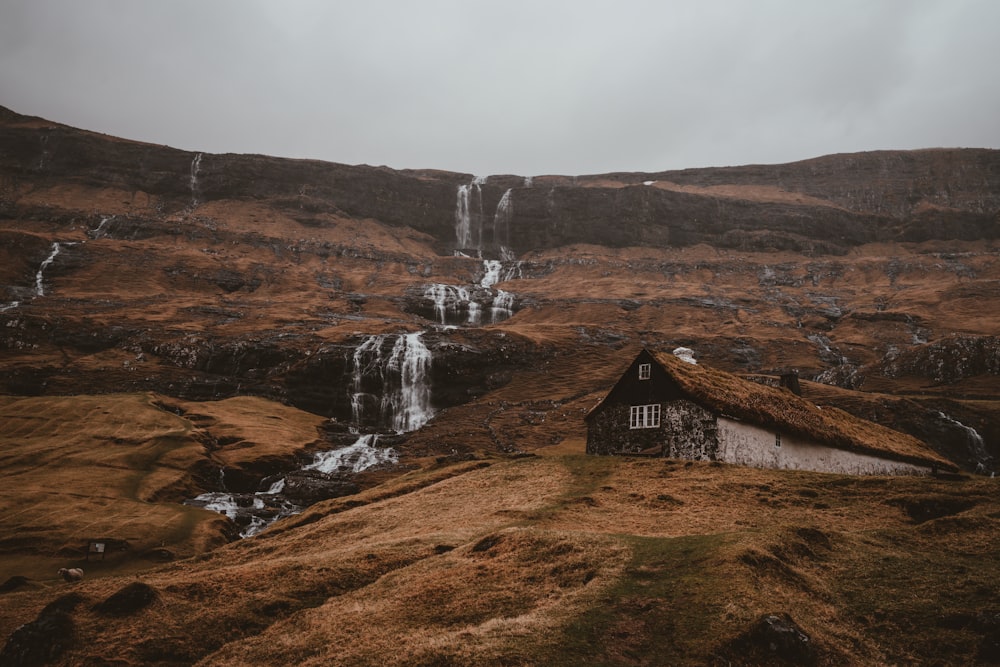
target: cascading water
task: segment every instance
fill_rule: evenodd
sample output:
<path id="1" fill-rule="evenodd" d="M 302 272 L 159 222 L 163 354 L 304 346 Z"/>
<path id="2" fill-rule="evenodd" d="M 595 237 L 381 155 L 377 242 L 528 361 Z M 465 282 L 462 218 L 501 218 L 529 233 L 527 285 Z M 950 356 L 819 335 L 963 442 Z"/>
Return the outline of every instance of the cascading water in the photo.
<path id="1" fill-rule="evenodd" d="M 503 269 L 503 263 L 498 260 L 484 260 L 484 275 L 480 282 L 481 287 L 490 288 L 497 283 L 501 281 L 501 276 Z"/>
<path id="2" fill-rule="evenodd" d="M 483 275 L 477 284 L 468 287 L 444 284 L 432 284 L 425 286 L 423 297 L 432 303 L 435 322 L 444 325 L 463 325 L 477 326 L 483 323 L 485 313 L 489 313 L 488 323 L 495 324 L 512 316 L 515 299 L 514 295 L 508 292 L 495 289 L 495 284 L 521 277 L 521 263 L 517 261 L 507 262 L 499 260 L 488 259 L 483 261 Z"/>
<path id="3" fill-rule="evenodd" d="M 422 332 L 399 336 L 394 346 L 386 368 L 394 378 L 398 373 L 399 381 L 399 391 L 388 392 L 383 397 L 383 406 L 387 405 L 389 409 L 383 408 L 383 414 L 391 418 L 392 427 L 398 434 L 418 429 L 426 423 L 432 416 L 429 374 L 432 359 L 430 351 L 421 340 Z"/>
<path id="4" fill-rule="evenodd" d="M 482 237 L 482 220 L 483 216 L 482 187 L 488 178 L 476 176 L 471 183 L 458 186 L 456 201 L 455 219 L 456 241 L 459 249 L 481 249 Z"/>
<path id="5" fill-rule="evenodd" d="M 44 296 L 45 293 L 44 289 L 43 276 L 44 270 L 51 265 L 61 250 L 61 244 L 58 242 L 53 242 L 51 252 L 42 263 L 39 268 L 36 274 L 35 289 L 35 296 L 40 297 Z"/>
<path id="6" fill-rule="evenodd" d="M 490 309 L 491 323 L 496 323 L 508 319 L 513 315 L 514 299 L 514 295 L 503 290 L 497 290 L 497 294 L 494 298 Z"/>
<path id="7" fill-rule="evenodd" d="M 114 219 L 115 216 L 103 216 L 100 223 L 96 229 L 86 232 L 91 240 L 102 238 L 105 234 L 104 229 L 109 222 Z"/>
<path id="8" fill-rule="evenodd" d="M 971 456 L 981 462 L 986 461 L 990 458 L 985 446 L 982 436 L 973 428 L 968 426 L 940 411 L 937 414 L 940 419 L 954 428 L 958 429 L 963 432 L 966 438 L 966 445 Z"/>
<path id="9" fill-rule="evenodd" d="M 36 272 L 33 288 L 33 297 L 45 297 L 44 273 L 53 263 L 64 247 L 74 246 L 80 243 L 86 243 L 86 239 L 78 242 L 53 242 L 49 253 L 39 266 Z M 103 216 L 99 225 L 95 230 L 86 232 L 90 239 L 100 238 L 103 234 L 103 229 L 115 216 Z M 0 312 L 5 312 L 21 306 L 21 300 L 16 300 L 0 305 Z"/>
<path id="10" fill-rule="evenodd" d="M 421 339 L 422 333 L 368 336 L 355 350 L 352 356 L 352 378 L 351 395 L 352 417 L 356 428 L 366 425 L 389 429 L 398 434 L 421 428 L 433 415 L 429 376 L 433 356 Z M 298 513 L 303 509 L 287 499 L 286 477 L 273 481 L 267 490 L 251 494 L 230 493 L 225 486 L 224 471 L 220 470 L 220 491 L 204 493 L 185 503 L 223 513 L 243 527 L 241 537 L 249 537 L 258 533 L 275 520 Z M 316 454 L 311 462 L 292 475 L 296 478 L 321 476 L 321 481 L 358 473 L 373 467 L 398 464 L 398 453 L 390 447 L 378 447 L 379 434 L 362 434 L 352 445 Z"/>
<path id="11" fill-rule="evenodd" d="M 425 287 L 424 297 L 432 301 L 434 305 L 435 318 L 441 324 L 448 324 L 449 315 L 453 321 L 461 317 L 463 310 L 469 312 L 465 319 L 471 324 L 477 324 L 478 320 L 473 312 L 478 310 L 478 304 L 471 300 L 471 296 L 469 290 L 463 287 L 445 284 L 432 284 Z"/>
<path id="12" fill-rule="evenodd" d="M 197 153 L 191 162 L 190 173 L 191 208 L 195 208 L 200 203 L 198 199 L 198 180 L 200 169 L 200 165 L 202 158 L 202 153 Z"/>
<path id="13" fill-rule="evenodd" d="M 323 473 L 349 472 L 358 473 L 377 465 L 398 463 L 398 454 L 391 448 L 381 448 L 375 447 L 379 436 L 375 434 L 362 435 L 354 444 L 347 447 L 316 454 L 313 463 L 305 466 L 303 470 L 316 470 Z"/>
<path id="14" fill-rule="evenodd" d="M 493 221 L 493 240 L 496 245 L 502 248 L 506 248 L 510 246 L 510 224 L 513 213 L 512 190 L 508 188 L 502 196 L 497 206 Z"/>
<path id="15" fill-rule="evenodd" d="M 355 351 L 352 360 L 351 406 L 353 423 L 359 427 L 364 426 L 380 428 L 388 427 L 399 434 L 419 428 L 434 415 L 430 399 L 429 373 L 432 361 L 431 352 L 421 341 L 422 333 L 396 335 L 392 348 L 386 353 L 388 335 L 369 336 Z"/>

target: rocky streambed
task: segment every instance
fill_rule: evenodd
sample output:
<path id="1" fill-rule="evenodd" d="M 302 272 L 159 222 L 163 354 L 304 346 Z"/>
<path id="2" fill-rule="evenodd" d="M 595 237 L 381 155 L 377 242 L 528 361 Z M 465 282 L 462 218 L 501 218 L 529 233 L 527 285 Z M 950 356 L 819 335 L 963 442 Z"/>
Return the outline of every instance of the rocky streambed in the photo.
<path id="1" fill-rule="evenodd" d="M 226 490 L 225 470 L 220 470 L 219 482 L 220 490 L 203 493 L 184 503 L 224 514 L 238 526 L 240 537 L 250 537 L 262 531 L 276 520 L 297 514 L 307 507 L 323 500 L 354 494 L 362 490 L 356 476 L 363 472 L 391 468 L 399 463 L 399 453 L 389 444 L 395 437 L 364 433 L 351 444 L 315 453 L 311 460 L 288 472 L 271 475 L 261 480 L 257 491 L 243 492 Z"/>

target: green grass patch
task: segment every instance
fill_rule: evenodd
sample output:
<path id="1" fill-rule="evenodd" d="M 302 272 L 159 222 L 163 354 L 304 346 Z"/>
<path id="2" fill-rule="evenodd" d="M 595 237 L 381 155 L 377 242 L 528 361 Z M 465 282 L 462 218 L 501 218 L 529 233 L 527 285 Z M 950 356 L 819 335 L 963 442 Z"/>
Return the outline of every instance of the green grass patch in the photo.
<path id="1" fill-rule="evenodd" d="M 729 535 L 717 534 L 669 538 L 627 536 L 622 538 L 632 548 L 632 558 L 619 581 L 599 598 L 595 605 L 567 626 L 551 646 L 541 649 L 546 658 L 539 662 L 552 665 L 616 665 L 627 664 L 660 665 L 697 664 L 707 659 L 719 641 L 718 633 L 730 585 L 716 566 L 721 559 L 720 550 L 733 540 Z"/>

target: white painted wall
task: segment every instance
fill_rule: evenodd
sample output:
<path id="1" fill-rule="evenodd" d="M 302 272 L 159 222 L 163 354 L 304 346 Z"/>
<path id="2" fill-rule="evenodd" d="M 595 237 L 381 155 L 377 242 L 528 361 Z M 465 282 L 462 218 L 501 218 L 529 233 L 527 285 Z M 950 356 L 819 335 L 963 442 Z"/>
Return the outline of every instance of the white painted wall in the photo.
<path id="1" fill-rule="evenodd" d="M 920 475 L 930 473 L 930 468 L 833 448 L 791 436 L 782 433 L 780 448 L 775 446 L 775 432 L 757 426 L 727 418 L 718 417 L 718 433 L 719 445 L 717 456 L 719 460 L 734 464 L 765 468 L 803 470 L 861 475 Z"/>

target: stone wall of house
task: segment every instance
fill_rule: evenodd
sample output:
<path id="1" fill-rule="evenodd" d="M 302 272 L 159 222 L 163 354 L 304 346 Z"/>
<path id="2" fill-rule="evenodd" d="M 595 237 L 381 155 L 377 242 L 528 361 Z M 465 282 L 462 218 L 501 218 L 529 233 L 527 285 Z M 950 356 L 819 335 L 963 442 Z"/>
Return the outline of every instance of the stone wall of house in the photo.
<path id="1" fill-rule="evenodd" d="M 693 402 L 684 399 L 661 403 L 660 427 L 631 429 L 629 425 L 630 405 L 624 403 L 607 405 L 590 419 L 588 427 L 587 454 L 636 454 L 643 453 L 678 458 L 702 460 L 714 460 L 717 447 L 716 424 L 713 414 Z"/>
<path id="2" fill-rule="evenodd" d="M 734 464 L 765 468 L 804 470 L 860 475 L 916 475 L 930 473 L 929 468 L 833 448 L 781 433 L 779 447 L 775 432 L 750 424 L 720 417 L 718 421 L 718 460 Z"/>
<path id="3" fill-rule="evenodd" d="M 661 429 L 663 441 L 662 455 L 666 457 L 696 460 L 716 460 L 718 444 L 717 429 L 717 421 L 714 414 L 697 404 L 686 400 L 678 400 L 665 403 L 661 409 Z"/>

